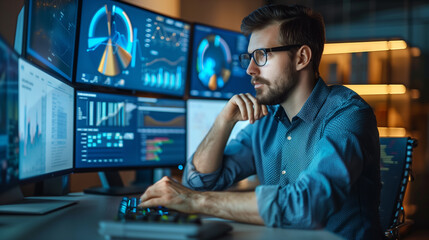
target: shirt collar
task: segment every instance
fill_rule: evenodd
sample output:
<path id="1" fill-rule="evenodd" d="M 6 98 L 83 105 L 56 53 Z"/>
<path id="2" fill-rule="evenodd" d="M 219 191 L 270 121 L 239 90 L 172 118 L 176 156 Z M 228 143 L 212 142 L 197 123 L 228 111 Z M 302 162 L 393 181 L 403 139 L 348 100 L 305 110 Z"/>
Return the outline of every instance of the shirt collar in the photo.
<path id="1" fill-rule="evenodd" d="M 329 88 L 323 80 L 323 79 L 319 78 L 311 94 L 297 115 L 300 118 L 306 122 L 311 121 L 313 121 L 316 117 L 322 106 L 326 100 L 329 94 L 330 90 Z"/>
<path id="2" fill-rule="evenodd" d="M 273 114 L 275 119 L 278 121 L 284 121 L 286 119 L 286 115 L 284 109 L 280 106 L 282 105 L 269 105 L 271 106 L 267 106 L 269 111 Z"/>
<path id="3" fill-rule="evenodd" d="M 329 94 L 330 89 L 320 77 L 317 81 L 315 86 L 312 92 L 299 112 L 296 117 L 298 117 L 306 122 L 311 121 L 315 119 L 323 104 L 327 98 Z M 276 120 L 281 121 L 285 121 L 287 117 L 285 112 L 281 105 L 272 105 L 268 106 L 268 110 L 273 114 Z"/>

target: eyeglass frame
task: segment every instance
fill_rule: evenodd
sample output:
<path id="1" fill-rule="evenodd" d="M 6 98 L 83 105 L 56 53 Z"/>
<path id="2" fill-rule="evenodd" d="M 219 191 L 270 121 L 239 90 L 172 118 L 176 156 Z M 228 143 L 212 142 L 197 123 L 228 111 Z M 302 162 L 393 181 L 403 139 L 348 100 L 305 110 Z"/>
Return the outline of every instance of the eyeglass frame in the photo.
<path id="1" fill-rule="evenodd" d="M 239 61 L 242 68 L 247 69 L 249 66 L 251 62 L 252 58 L 257 66 L 261 67 L 265 66 L 268 61 L 267 57 L 267 53 L 271 52 L 288 51 L 292 49 L 297 47 L 301 47 L 303 45 L 294 44 L 296 45 L 286 45 L 277 47 L 269 48 L 260 48 L 256 49 L 251 53 L 241 53 L 239 56 Z M 265 62 L 262 64 L 258 64 L 258 63 L 255 59 L 254 54 L 256 51 L 260 51 L 261 49 L 264 53 L 265 58 Z M 241 60 L 243 55 L 247 55 L 248 56 L 250 60 L 246 67 L 244 67 Z"/>

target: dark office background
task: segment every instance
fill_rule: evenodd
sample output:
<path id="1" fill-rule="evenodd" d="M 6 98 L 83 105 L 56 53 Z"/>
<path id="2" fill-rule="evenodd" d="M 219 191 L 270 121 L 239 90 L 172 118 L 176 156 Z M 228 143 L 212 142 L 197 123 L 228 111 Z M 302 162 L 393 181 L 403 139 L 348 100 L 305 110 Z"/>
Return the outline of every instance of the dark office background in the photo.
<path id="1" fill-rule="evenodd" d="M 202 23 L 233 30 L 239 30 L 241 19 L 256 8 L 264 4 L 271 3 L 303 4 L 313 8 L 322 13 L 325 19 L 327 42 L 341 42 L 404 39 L 409 47 L 403 51 L 373 54 L 351 54 L 345 70 L 341 71 L 341 57 L 326 56 L 322 57 L 321 71 L 323 77 L 327 82 L 340 84 L 351 83 L 400 83 L 406 85 L 407 93 L 401 97 L 389 96 L 374 98 L 368 97 L 364 98 L 374 107 L 379 125 L 383 127 L 401 127 L 406 129 L 406 135 L 418 139 L 418 147 L 414 150 L 413 161 L 413 169 L 414 181 L 410 183 L 404 203 L 407 217 L 414 220 L 414 224 L 405 230 L 406 239 L 426 239 L 429 234 L 429 195 L 425 189 L 429 189 L 429 127 L 429 2 L 422 0 L 345 0 L 341 1 L 335 0 L 318 1 L 314 0 L 293 1 L 283 0 L 171 0 L 127 0 L 133 3 L 159 12 L 190 21 Z M 14 41 L 16 25 L 16 18 L 25 1 L 21 0 L 8 1 L 0 0 L 0 34 L 12 45 Z M 73 174 L 70 182 L 72 191 L 79 191 L 87 186 L 88 182 L 95 184 L 99 181 L 95 173 Z M 375 61 L 381 68 L 374 70 L 369 70 Z M 126 173 L 122 175 L 131 181 L 133 177 L 132 173 Z"/>

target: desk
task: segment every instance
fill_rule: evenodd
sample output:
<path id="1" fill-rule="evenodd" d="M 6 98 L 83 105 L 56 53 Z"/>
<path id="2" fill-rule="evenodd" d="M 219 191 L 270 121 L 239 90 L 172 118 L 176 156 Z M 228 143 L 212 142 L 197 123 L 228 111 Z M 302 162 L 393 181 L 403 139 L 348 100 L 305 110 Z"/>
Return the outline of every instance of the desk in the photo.
<path id="1" fill-rule="evenodd" d="M 121 197 L 94 195 L 88 195 L 80 193 L 75 193 L 62 197 L 56 197 L 52 199 L 71 200 L 80 201 L 76 204 L 42 216 L 4 215 L 0 215 L 0 238 L 9 240 L 16 239 L 27 239 L 38 240 L 59 239 L 63 240 L 74 239 L 95 239 L 104 239 L 98 232 L 98 222 L 101 220 L 112 220 L 116 216 L 118 207 Z M 232 222 L 231 224 L 234 229 L 232 233 L 222 238 L 226 240 L 241 240 L 292 239 L 306 240 L 325 239 L 330 240 L 341 239 L 341 238 L 327 231 L 319 230 L 298 230 L 271 228 Z"/>

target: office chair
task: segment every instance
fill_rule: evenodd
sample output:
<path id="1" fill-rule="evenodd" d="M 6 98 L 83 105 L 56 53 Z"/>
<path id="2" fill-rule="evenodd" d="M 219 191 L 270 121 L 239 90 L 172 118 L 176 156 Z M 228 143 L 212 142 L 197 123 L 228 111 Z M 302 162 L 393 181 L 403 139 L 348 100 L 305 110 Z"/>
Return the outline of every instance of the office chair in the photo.
<path id="1" fill-rule="evenodd" d="M 417 146 L 417 140 L 405 137 L 403 138 L 388 137 L 384 138 L 380 138 L 381 166 L 380 164 L 382 188 L 380 198 L 380 219 L 386 239 L 399 239 L 399 229 L 413 222 L 410 220 L 406 220 L 403 205 L 403 200 L 408 182 L 413 180 L 411 169 L 412 157 L 412 149 Z"/>

